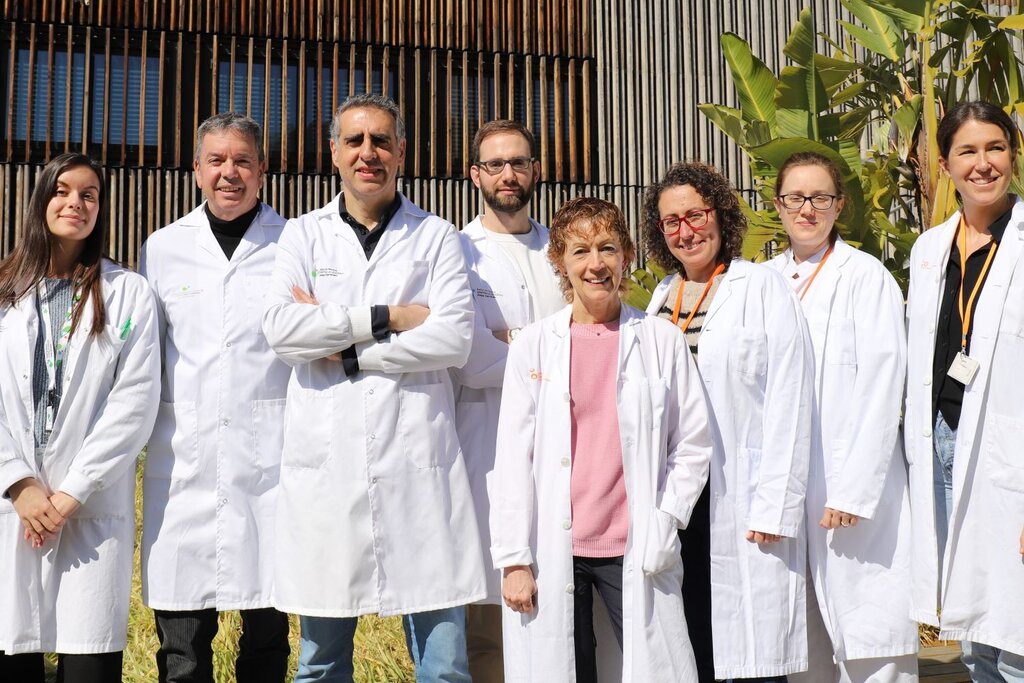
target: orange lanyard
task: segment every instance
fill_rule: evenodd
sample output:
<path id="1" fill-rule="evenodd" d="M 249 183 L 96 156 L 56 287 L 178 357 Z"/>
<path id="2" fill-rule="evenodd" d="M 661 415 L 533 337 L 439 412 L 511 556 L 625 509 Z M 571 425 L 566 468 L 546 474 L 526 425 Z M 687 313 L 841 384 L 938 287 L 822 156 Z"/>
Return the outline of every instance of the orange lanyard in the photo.
<path id="1" fill-rule="evenodd" d="M 834 242 L 829 247 L 810 278 L 803 287 L 800 294 L 799 299 L 801 302 L 804 297 L 821 270 L 832 253 L 834 248 Z"/>
<path id="2" fill-rule="evenodd" d="M 998 244 L 993 240 L 989 241 L 992 246 L 965 307 L 964 300 L 964 291 L 967 256 L 967 240 L 964 220 L 962 216 L 958 228 L 961 245 L 959 256 L 961 269 L 958 308 L 962 324 L 962 352 L 966 355 L 967 336 L 969 331 L 975 298 L 978 294 L 994 257 Z"/>
<path id="3" fill-rule="evenodd" d="M 720 263 L 713 272 L 711 276 L 708 280 L 700 297 L 682 326 L 681 330 L 685 333 L 694 317 L 710 290 L 716 277 L 725 271 L 725 263 Z M 673 324 L 678 325 L 679 316 L 685 283 L 686 279 L 684 274 L 680 283 L 675 304 L 673 309 L 672 320 Z"/>

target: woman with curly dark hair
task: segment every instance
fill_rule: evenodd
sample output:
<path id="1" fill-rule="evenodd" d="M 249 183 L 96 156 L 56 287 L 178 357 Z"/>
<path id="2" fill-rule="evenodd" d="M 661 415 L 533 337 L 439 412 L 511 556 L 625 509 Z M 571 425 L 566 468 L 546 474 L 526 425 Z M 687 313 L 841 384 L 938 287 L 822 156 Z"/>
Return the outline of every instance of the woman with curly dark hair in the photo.
<path id="1" fill-rule="evenodd" d="M 660 181 L 645 191 L 641 231 L 649 258 L 671 273 L 656 288 L 647 312 L 671 320 L 681 331 L 698 365 L 713 415 L 714 448 L 709 482 L 681 539 L 684 568 L 683 596 L 688 626 L 702 683 L 716 678 L 752 681 L 785 681 L 785 675 L 807 669 L 805 609 L 805 550 L 803 507 L 808 468 L 814 371 L 812 349 L 798 301 L 780 275 L 769 268 L 741 260 L 741 248 L 746 222 L 730 182 L 711 166 L 697 162 L 674 164 Z"/>

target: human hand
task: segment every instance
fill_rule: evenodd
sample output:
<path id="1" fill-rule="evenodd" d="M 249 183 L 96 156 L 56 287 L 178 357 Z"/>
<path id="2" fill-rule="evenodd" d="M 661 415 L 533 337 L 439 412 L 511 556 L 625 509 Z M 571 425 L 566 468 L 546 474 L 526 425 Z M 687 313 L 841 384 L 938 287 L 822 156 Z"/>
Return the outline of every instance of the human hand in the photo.
<path id="1" fill-rule="evenodd" d="M 776 534 L 772 534 L 751 530 L 746 533 L 746 541 L 753 542 L 759 544 L 772 544 L 780 541 L 782 537 Z"/>
<path id="2" fill-rule="evenodd" d="M 534 601 L 533 597 L 537 591 L 537 586 L 531 568 L 527 566 L 511 566 L 504 569 L 502 585 L 502 596 L 505 602 L 513 611 L 522 613 L 531 612 L 534 608 Z"/>
<path id="3" fill-rule="evenodd" d="M 291 291 L 292 291 L 294 302 L 302 304 L 319 305 L 318 301 L 311 293 L 307 292 L 298 286 L 293 284 Z M 341 361 L 341 357 L 340 353 L 334 353 L 324 357 L 323 360 L 339 362 Z"/>
<path id="4" fill-rule="evenodd" d="M 62 491 L 58 491 L 49 498 L 50 502 L 57 511 L 66 519 L 70 519 L 77 511 L 81 504 L 77 499 Z"/>
<path id="5" fill-rule="evenodd" d="M 824 510 L 824 514 L 818 525 L 825 529 L 835 529 L 841 527 L 852 527 L 856 526 L 860 519 L 857 515 L 855 515 L 826 507 Z"/>
<path id="6" fill-rule="evenodd" d="M 421 305 L 411 304 L 412 305 L 388 306 L 389 317 L 388 328 L 395 332 L 404 332 L 415 328 L 422 324 L 428 316 L 430 311 L 429 308 Z"/>
<path id="7" fill-rule="evenodd" d="M 65 522 L 65 518 L 53 505 L 46 491 L 37 479 L 29 477 L 17 482 L 8 489 L 8 494 L 17 513 L 25 529 L 24 538 L 35 548 L 39 548 L 48 540 L 56 535 Z"/>
<path id="8" fill-rule="evenodd" d="M 510 331 L 506 329 L 507 330 L 491 330 L 493 336 L 500 341 L 510 344 L 511 340 Z"/>
<path id="9" fill-rule="evenodd" d="M 293 285 L 291 289 L 295 303 L 318 305 L 319 303 L 317 299 L 310 293 L 304 290 L 297 285 Z"/>

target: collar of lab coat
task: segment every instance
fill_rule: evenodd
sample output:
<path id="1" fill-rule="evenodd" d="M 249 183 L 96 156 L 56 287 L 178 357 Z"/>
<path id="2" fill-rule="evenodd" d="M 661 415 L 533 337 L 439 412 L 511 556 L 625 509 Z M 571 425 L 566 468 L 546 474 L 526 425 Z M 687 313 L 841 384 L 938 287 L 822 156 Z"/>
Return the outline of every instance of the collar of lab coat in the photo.
<path id="1" fill-rule="evenodd" d="M 222 248 L 214 235 L 205 211 L 206 201 L 181 219 L 178 224 L 195 228 L 198 246 L 216 258 L 232 263 L 240 261 L 262 246 L 268 243 L 269 239 L 265 228 L 272 227 L 283 227 L 284 221 L 268 205 L 261 203 L 259 211 L 246 231 L 229 261 L 226 257 Z"/>
<path id="2" fill-rule="evenodd" d="M 723 304 L 731 295 L 735 283 L 746 278 L 750 268 L 758 266 L 747 261 L 740 259 L 735 259 L 730 264 L 712 300 L 703 324 L 706 326 L 711 319 L 721 308 Z M 672 281 L 677 273 L 673 273 L 666 276 L 657 286 L 652 294 L 651 300 L 646 310 L 648 314 L 656 315 L 661 308 L 665 304 Z"/>
<path id="3" fill-rule="evenodd" d="M 473 247 L 480 255 L 497 261 L 503 265 L 505 269 L 513 275 L 520 284 L 526 284 L 520 271 L 501 247 L 487 236 L 487 230 L 482 224 L 480 215 L 463 228 L 462 232 L 470 241 Z M 529 221 L 532 228 L 538 232 L 546 243 L 548 237 L 548 229 L 530 217 Z M 472 254 L 467 254 L 467 260 L 477 257 Z M 475 265 L 467 261 L 467 267 L 471 268 Z"/>
<path id="4" fill-rule="evenodd" d="M 619 368 L 624 367 L 627 359 L 637 343 L 637 331 L 639 323 L 646 317 L 646 313 L 638 310 L 623 302 L 620 307 L 619 324 L 619 337 L 620 341 Z M 564 340 L 569 338 L 572 315 L 572 305 L 570 304 L 564 308 L 546 319 L 549 332 Z M 568 364 L 564 369 L 568 377 Z"/>
<path id="5" fill-rule="evenodd" d="M 431 214 L 416 205 L 399 192 L 401 199 L 401 205 L 384 228 L 385 232 L 381 237 L 369 260 L 370 265 L 380 261 L 389 250 L 412 230 L 419 226 Z M 313 212 L 315 220 L 329 223 L 337 236 L 341 237 L 351 246 L 357 249 L 358 253 L 364 254 L 363 250 L 350 226 L 345 223 L 340 214 L 342 193 L 338 193 L 330 202 Z"/>

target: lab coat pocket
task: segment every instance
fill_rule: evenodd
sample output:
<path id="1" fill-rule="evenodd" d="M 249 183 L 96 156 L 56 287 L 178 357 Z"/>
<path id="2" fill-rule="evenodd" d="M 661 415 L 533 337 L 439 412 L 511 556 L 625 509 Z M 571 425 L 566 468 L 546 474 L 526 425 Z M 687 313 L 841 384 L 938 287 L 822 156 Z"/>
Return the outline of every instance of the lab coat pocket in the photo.
<path id="1" fill-rule="evenodd" d="M 286 399 L 270 399 L 268 400 L 254 400 L 252 404 L 253 449 L 256 465 L 261 469 L 267 471 L 277 471 L 280 465 L 283 449 L 283 439 Z"/>
<path id="2" fill-rule="evenodd" d="M 454 427 L 451 397 L 446 384 L 440 383 L 404 386 L 400 393 L 399 430 L 408 459 L 417 468 L 449 467 L 459 449 Z"/>
<path id="3" fill-rule="evenodd" d="M 160 401 L 156 422 L 148 444 L 144 472 L 146 478 L 186 480 L 194 476 L 198 469 L 198 428 L 195 402 L 171 402 Z"/>
<path id="4" fill-rule="evenodd" d="M 681 562 L 678 530 L 675 518 L 660 509 L 655 508 L 649 516 L 642 558 L 642 568 L 645 574 L 651 575 L 660 573 Z"/>
<path id="5" fill-rule="evenodd" d="M 247 315 L 246 322 L 246 329 L 253 331 L 259 335 L 263 335 L 262 324 L 262 318 L 266 308 L 266 293 L 270 286 L 270 276 L 248 276 L 244 278 L 245 284 L 245 295 Z"/>
<path id="6" fill-rule="evenodd" d="M 284 422 L 284 443 L 281 462 L 282 467 L 309 469 L 321 469 L 331 456 L 333 444 L 333 428 L 338 420 L 334 410 L 333 397 L 329 394 L 313 394 L 302 392 L 290 392 Z"/>
<path id="7" fill-rule="evenodd" d="M 382 271 L 385 293 L 385 300 L 391 303 L 396 303 L 400 305 L 417 304 L 425 305 L 428 299 L 429 291 L 428 283 L 429 275 L 429 262 L 420 260 L 409 260 L 407 261 L 394 261 L 377 267 Z"/>
<path id="8" fill-rule="evenodd" d="M 767 344 L 764 332 L 759 329 L 739 328 L 734 331 L 729 344 L 729 366 L 742 375 L 754 377 L 762 377 L 766 371 Z"/>
<path id="9" fill-rule="evenodd" d="M 847 318 L 836 318 L 831 322 L 826 345 L 826 362 L 832 365 L 856 365 L 856 345 L 854 320 Z"/>
<path id="10" fill-rule="evenodd" d="M 986 472 L 996 487 L 1017 493 L 1024 493 L 1024 460 L 1021 456 L 1021 443 L 1024 438 L 1024 419 L 991 413 L 986 423 L 985 445 L 982 449 Z"/>

